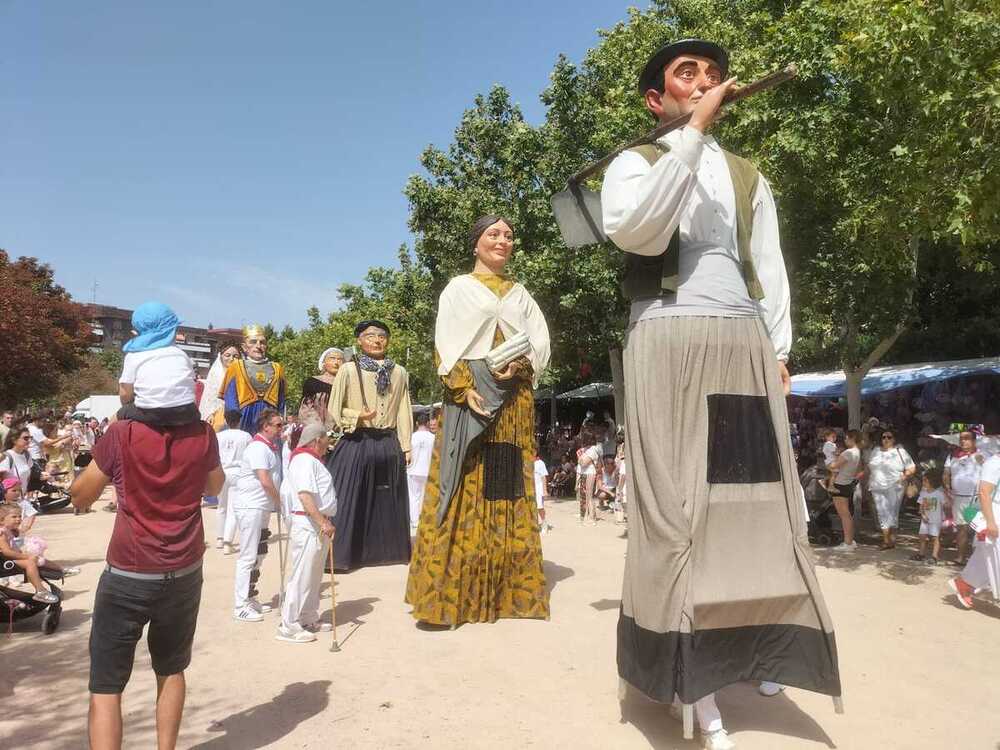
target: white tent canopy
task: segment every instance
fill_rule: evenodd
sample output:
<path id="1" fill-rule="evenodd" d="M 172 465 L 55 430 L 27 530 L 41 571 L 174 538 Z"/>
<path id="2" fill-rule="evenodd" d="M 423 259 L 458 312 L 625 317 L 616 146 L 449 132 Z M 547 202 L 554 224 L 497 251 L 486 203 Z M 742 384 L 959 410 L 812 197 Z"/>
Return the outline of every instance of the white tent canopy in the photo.
<path id="1" fill-rule="evenodd" d="M 1000 357 L 920 363 L 873 368 L 862 381 L 861 391 L 863 396 L 871 395 L 891 390 L 919 385 L 929 382 L 989 373 L 1000 374 Z M 816 398 L 838 398 L 846 395 L 846 376 L 842 371 L 803 373 L 792 377 L 791 395 Z"/>

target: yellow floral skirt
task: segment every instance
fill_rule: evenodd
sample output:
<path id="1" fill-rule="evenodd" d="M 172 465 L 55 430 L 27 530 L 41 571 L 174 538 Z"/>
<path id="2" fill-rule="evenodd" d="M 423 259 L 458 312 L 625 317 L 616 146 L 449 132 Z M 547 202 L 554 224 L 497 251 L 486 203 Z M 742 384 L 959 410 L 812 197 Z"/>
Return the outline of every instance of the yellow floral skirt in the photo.
<path id="1" fill-rule="evenodd" d="M 441 625 L 495 621 L 500 618 L 549 618 L 549 597 L 544 575 L 533 483 L 534 445 L 534 406 L 531 386 L 525 382 L 503 408 L 492 426 L 472 444 L 464 460 L 461 483 L 440 526 L 437 522 L 440 464 L 440 440 L 436 442 L 408 578 L 405 601 L 413 606 L 413 616 L 420 621 Z M 487 499 L 485 491 L 483 445 L 491 443 L 511 443 L 521 448 L 524 495 L 507 499 Z"/>

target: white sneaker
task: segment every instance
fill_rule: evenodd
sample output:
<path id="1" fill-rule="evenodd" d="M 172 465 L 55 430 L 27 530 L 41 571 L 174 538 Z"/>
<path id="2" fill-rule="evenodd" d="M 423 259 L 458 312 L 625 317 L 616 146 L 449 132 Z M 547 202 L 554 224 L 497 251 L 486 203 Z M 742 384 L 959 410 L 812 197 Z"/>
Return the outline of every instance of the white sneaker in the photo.
<path id="1" fill-rule="evenodd" d="M 316 640 L 316 636 L 312 633 L 304 629 L 292 630 L 281 625 L 277 628 L 276 639 L 281 641 L 293 643 L 308 643 Z"/>
<path id="2" fill-rule="evenodd" d="M 857 543 L 853 542 L 850 544 L 843 542 L 841 544 L 837 545 L 832 549 L 835 551 L 853 551 L 857 549 Z"/>
<path id="3" fill-rule="evenodd" d="M 737 746 L 734 742 L 728 738 L 728 735 L 725 729 L 720 729 L 713 732 L 701 732 L 701 739 L 702 748 L 706 750 L 732 750 Z"/>
<path id="4" fill-rule="evenodd" d="M 543 535 L 547 534 L 548 530 L 546 524 L 541 524 L 539 534 Z"/>
<path id="5" fill-rule="evenodd" d="M 248 605 L 238 610 L 234 610 L 233 619 L 244 622 L 258 622 L 263 621 L 264 618 L 262 614 Z"/>
<path id="6" fill-rule="evenodd" d="M 785 686 L 778 683 L 766 681 L 762 681 L 759 686 L 758 691 L 760 695 L 767 697 L 772 697 L 784 691 Z"/>
<path id="7" fill-rule="evenodd" d="M 249 606 L 258 612 L 262 614 L 266 614 L 271 612 L 273 608 L 268 604 L 264 604 L 260 602 L 255 598 L 249 600 Z"/>
<path id="8" fill-rule="evenodd" d="M 331 623 L 323 622 L 315 622 L 304 625 L 301 625 L 302 630 L 312 633 L 323 633 L 330 632 L 333 630 Z"/>

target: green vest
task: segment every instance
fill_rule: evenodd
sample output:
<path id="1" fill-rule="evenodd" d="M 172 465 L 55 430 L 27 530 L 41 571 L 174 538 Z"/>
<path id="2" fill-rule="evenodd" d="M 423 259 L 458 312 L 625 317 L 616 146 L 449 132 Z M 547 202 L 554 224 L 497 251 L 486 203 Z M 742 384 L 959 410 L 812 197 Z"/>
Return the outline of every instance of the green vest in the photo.
<path id="1" fill-rule="evenodd" d="M 750 249 L 753 218 L 753 203 L 760 173 L 750 161 L 723 150 L 729 169 L 734 188 L 737 232 L 737 246 L 742 272 L 750 298 L 758 301 L 764 298 L 764 293 L 755 269 Z M 622 282 L 623 295 L 630 300 L 677 292 L 679 269 L 679 227 L 671 237 L 665 250 L 657 256 L 647 256 L 625 252 L 625 270 Z M 658 142 L 630 149 L 643 156 L 652 167 L 667 150 Z"/>

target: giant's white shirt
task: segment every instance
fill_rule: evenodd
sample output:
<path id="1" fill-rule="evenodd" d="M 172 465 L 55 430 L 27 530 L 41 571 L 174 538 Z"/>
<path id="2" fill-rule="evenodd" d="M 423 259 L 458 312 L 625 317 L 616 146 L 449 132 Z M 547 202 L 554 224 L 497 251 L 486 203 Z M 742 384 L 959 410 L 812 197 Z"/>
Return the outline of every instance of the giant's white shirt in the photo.
<path id="1" fill-rule="evenodd" d="M 616 157 L 607 170 L 602 189 L 603 226 L 610 239 L 622 250 L 646 256 L 662 254 L 675 230 L 680 229 L 679 281 L 677 293 L 633 301 L 630 321 L 669 316 L 761 317 L 779 359 L 787 359 L 792 341 L 789 285 L 779 240 L 776 211 L 771 189 L 762 175 L 759 179 L 753 204 L 751 253 L 765 297 L 757 302 L 750 298 L 741 272 L 736 237 L 735 193 L 725 156 L 715 140 L 688 126 L 664 135 L 659 141 L 670 150 L 651 167 L 642 155 L 627 151 Z"/>

